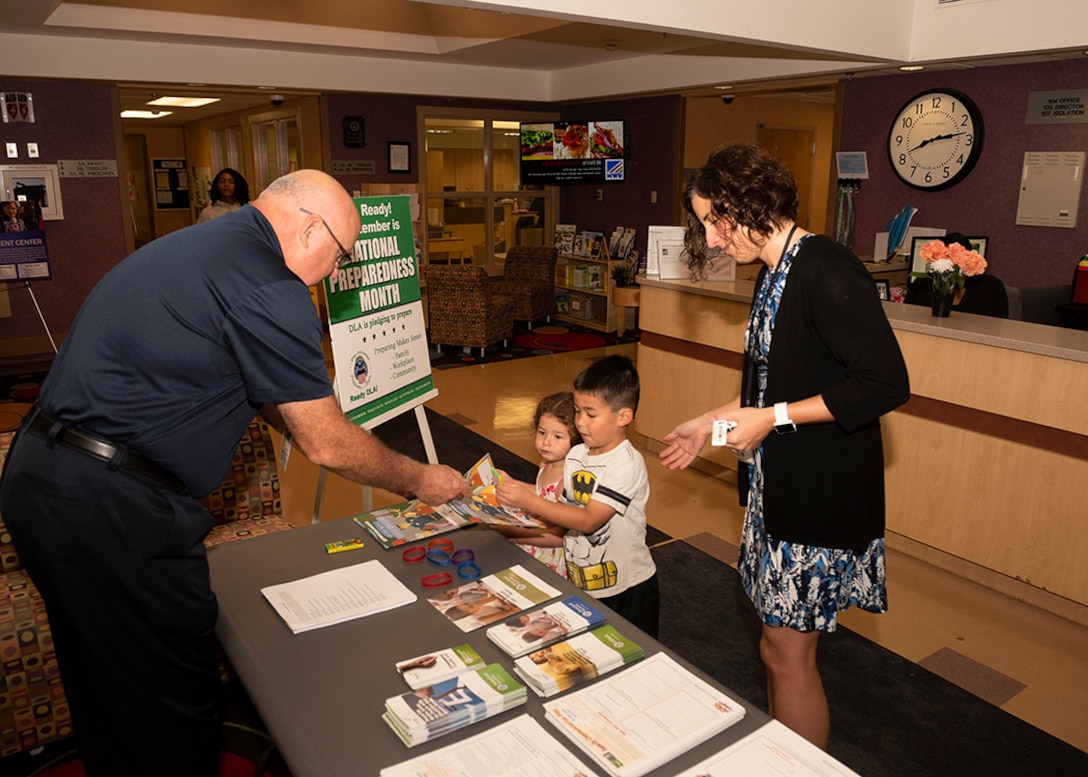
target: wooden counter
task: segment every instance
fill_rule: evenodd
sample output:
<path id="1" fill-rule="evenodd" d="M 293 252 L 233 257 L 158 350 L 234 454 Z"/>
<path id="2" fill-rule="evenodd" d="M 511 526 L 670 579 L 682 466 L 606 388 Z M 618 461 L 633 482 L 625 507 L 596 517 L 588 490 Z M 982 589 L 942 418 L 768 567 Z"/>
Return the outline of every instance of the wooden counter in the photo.
<path id="1" fill-rule="evenodd" d="M 885 418 L 888 545 L 1084 624 L 1088 624 L 1088 412 L 1084 409 L 1088 382 L 1088 332 L 957 313 L 946 319 L 933 318 L 926 307 L 883 303 L 909 368 L 911 401 Z M 642 280 L 639 364 L 643 392 L 637 422 L 638 431 L 657 443 L 678 423 L 739 394 L 744 333 L 754 284 Z M 732 452 L 707 447 L 703 464 L 727 477 L 737 466 Z"/>

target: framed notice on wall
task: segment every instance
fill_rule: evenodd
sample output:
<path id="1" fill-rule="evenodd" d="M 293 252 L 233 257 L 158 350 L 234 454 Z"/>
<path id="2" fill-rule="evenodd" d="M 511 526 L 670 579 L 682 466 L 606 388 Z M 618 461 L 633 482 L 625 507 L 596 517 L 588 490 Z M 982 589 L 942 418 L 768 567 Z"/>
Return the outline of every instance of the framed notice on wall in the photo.
<path id="1" fill-rule="evenodd" d="M 185 159 L 152 159 L 152 170 L 154 190 L 154 202 L 156 210 L 186 210 L 189 206 L 189 183 Z"/>

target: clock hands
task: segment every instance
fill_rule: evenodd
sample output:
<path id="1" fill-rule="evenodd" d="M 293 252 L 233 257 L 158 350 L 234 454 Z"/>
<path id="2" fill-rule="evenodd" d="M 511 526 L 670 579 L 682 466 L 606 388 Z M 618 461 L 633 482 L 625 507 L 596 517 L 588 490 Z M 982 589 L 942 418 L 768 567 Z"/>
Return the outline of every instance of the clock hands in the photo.
<path id="1" fill-rule="evenodd" d="M 917 150 L 933 142 L 952 138 L 960 135 L 967 134 L 964 130 L 960 132 L 940 135 L 924 140 L 917 146 L 913 149 L 911 151 Z"/>

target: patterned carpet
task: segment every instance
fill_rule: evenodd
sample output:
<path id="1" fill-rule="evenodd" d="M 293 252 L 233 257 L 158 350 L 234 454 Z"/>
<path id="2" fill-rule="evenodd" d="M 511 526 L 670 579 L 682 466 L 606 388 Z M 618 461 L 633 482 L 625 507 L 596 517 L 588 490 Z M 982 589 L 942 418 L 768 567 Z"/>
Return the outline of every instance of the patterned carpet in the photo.
<path id="1" fill-rule="evenodd" d="M 622 338 L 613 333 L 606 333 L 572 324 L 547 324 L 537 325 L 530 331 L 524 322 L 516 322 L 514 334 L 505 347 L 501 343 L 488 347 L 482 358 L 478 349 L 471 349 L 471 353 L 464 353 L 462 348 L 453 346 L 443 346 L 441 354 L 433 344 L 429 348 L 432 369 L 448 369 L 456 367 L 477 365 L 513 359 L 638 342 L 639 330 L 627 330 Z"/>

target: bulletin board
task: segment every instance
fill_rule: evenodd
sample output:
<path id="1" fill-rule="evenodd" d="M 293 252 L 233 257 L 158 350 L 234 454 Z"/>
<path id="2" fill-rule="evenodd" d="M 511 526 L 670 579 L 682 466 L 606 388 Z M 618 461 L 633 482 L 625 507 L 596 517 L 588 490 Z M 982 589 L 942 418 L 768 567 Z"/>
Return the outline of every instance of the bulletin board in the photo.
<path id="1" fill-rule="evenodd" d="M 174 159 L 158 158 L 152 160 L 152 168 L 155 210 L 187 210 L 189 206 L 189 187 L 188 176 L 185 159 Z"/>

